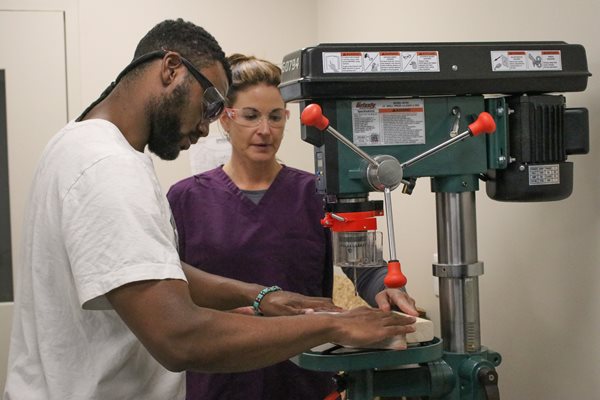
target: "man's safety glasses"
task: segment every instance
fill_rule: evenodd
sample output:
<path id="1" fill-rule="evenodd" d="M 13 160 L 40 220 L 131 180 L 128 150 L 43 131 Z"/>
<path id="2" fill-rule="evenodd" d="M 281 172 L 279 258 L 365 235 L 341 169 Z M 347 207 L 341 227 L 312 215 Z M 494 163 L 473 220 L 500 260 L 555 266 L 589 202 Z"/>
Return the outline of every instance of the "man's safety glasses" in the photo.
<path id="1" fill-rule="evenodd" d="M 284 127 L 289 117 L 289 110 L 283 109 L 276 109 L 265 115 L 253 108 L 225 108 L 226 115 L 237 124 L 246 127 L 256 127 L 260 125 L 264 119 L 266 120 L 269 126 L 276 129 L 280 129 Z"/>
<path id="2" fill-rule="evenodd" d="M 203 100 L 203 118 L 209 122 L 213 122 L 219 118 L 225 107 L 225 98 L 219 91 L 200 71 L 196 69 L 190 61 L 180 55 L 183 64 L 202 87 L 204 89 Z"/>
<path id="3" fill-rule="evenodd" d="M 181 59 L 183 64 L 202 87 L 204 89 L 203 102 L 203 119 L 209 122 L 213 122 L 218 119 L 225 107 L 226 99 L 219 91 L 200 71 L 195 68 L 191 62 L 176 52 L 173 52 Z M 144 54 L 135 59 L 121 72 L 113 83 L 109 86 L 107 95 L 117 83 L 129 72 L 141 64 L 157 58 L 163 57 L 170 52 L 164 49 Z M 104 97 L 101 97 L 98 101 L 94 103 L 82 114 L 81 118 Z"/>

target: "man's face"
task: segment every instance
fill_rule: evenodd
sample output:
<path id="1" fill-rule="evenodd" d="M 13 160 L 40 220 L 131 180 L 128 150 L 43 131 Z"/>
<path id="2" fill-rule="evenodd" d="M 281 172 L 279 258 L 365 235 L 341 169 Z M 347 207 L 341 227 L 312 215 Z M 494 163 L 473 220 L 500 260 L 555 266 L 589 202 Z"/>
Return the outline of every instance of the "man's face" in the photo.
<path id="1" fill-rule="evenodd" d="M 196 143 L 199 137 L 207 136 L 210 120 L 203 118 L 203 103 L 205 88 L 193 77 L 188 75 L 183 80 L 167 97 L 153 100 L 146 108 L 150 126 L 150 132 L 148 140 L 148 149 L 164 160 L 175 160 L 182 149 L 188 149 L 190 145 Z M 226 92 L 228 86 L 227 77 L 222 65 L 218 62 L 203 69 L 202 73 L 209 82 L 214 82 L 216 88 L 222 92 Z"/>
<path id="2" fill-rule="evenodd" d="M 177 158 L 181 149 L 180 143 L 183 137 L 190 134 L 181 132 L 181 111 L 184 107 L 189 96 L 190 86 L 190 82 L 186 79 L 167 97 L 153 101 L 148 105 L 147 110 L 150 122 L 150 131 L 148 143 L 148 149 L 159 157 L 164 160 L 173 160 Z"/>

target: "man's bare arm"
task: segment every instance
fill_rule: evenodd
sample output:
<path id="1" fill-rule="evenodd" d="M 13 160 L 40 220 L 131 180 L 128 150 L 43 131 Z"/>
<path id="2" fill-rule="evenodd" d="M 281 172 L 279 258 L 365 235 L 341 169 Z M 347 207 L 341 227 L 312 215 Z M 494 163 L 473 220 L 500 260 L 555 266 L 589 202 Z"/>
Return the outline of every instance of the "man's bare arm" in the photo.
<path id="1" fill-rule="evenodd" d="M 221 310 L 229 310 L 241 307 L 251 306 L 258 293 L 265 287 L 260 285 L 247 283 L 208 273 L 182 262 L 183 269 L 189 284 L 189 289 L 193 302 L 199 306 Z M 330 298 L 309 297 L 294 293 L 283 291 L 282 292 L 270 293 L 261 304 L 261 309 L 267 315 L 291 315 L 304 313 L 306 309 L 317 310 L 339 311 L 338 307 L 334 306 Z"/>
<path id="2" fill-rule="evenodd" d="M 220 310 L 227 310 L 252 305 L 254 299 L 264 286 L 248 283 L 212 274 L 191 266 L 185 262 L 181 262 L 185 274 L 189 284 L 189 291 L 194 304 L 204 307 Z"/>
<path id="3" fill-rule="evenodd" d="M 279 362 L 322 343 L 334 342 L 358 347 L 383 340 L 389 337 L 413 331 L 412 327 L 406 325 L 414 323 L 414 318 L 401 316 L 379 310 L 356 310 L 336 315 L 314 314 L 284 317 L 258 317 L 217 311 L 197 306 L 192 300 L 187 283 L 179 280 L 162 280 L 131 283 L 109 292 L 107 297 L 121 318 L 149 351 L 164 366 L 171 371 L 196 370 L 210 372 L 236 372 L 259 368 Z"/>

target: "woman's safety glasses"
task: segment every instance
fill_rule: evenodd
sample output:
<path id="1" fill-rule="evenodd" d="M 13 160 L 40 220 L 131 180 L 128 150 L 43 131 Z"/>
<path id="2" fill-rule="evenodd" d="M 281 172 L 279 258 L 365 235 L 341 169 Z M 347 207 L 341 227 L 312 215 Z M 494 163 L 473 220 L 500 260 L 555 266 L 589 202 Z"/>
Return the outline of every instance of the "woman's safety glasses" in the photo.
<path id="1" fill-rule="evenodd" d="M 289 110 L 283 109 L 276 109 L 265 115 L 253 108 L 225 108 L 226 115 L 232 120 L 239 125 L 253 128 L 259 126 L 265 119 L 271 128 L 280 129 L 284 128 L 286 122 L 289 118 Z"/>

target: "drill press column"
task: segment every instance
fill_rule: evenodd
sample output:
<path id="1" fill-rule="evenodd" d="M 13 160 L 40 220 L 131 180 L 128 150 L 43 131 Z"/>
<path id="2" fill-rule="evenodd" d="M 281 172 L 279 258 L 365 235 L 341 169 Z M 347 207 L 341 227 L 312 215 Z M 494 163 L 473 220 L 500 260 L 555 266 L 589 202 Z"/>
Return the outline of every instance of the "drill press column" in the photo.
<path id="1" fill-rule="evenodd" d="M 434 275 L 439 276 L 439 293 L 441 330 L 445 351 L 460 353 L 478 352 L 481 348 L 480 333 L 478 276 L 483 273 L 483 265 L 477 262 L 477 248 L 475 198 L 475 192 L 463 192 L 461 193 L 436 193 L 436 209 L 438 256 L 438 264 L 434 265 Z"/>

